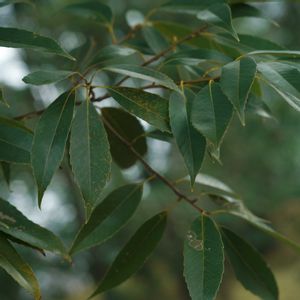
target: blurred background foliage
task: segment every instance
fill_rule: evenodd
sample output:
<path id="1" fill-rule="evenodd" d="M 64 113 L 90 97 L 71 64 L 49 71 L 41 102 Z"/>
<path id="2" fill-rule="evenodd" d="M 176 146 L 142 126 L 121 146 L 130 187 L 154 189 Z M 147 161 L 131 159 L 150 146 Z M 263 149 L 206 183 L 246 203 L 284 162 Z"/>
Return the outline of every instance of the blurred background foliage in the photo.
<path id="1" fill-rule="evenodd" d="M 278 100 L 277 96 L 266 91 L 264 100 L 270 107 L 272 117 L 258 117 L 249 110 L 246 127 L 242 127 L 237 119 L 233 121 L 222 149 L 222 165 L 213 162 L 207 157 L 202 168 L 203 172 L 216 176 L 233 187 L 242 197 L 248 206 L 259 215 L 270 220 L 279 231 L 299 242 L 300 216 L 300 141 L 299 137 L 300 121 L 299 114 Z M 40 282 L 45 300 L 82 300 L 91 292 L 120 248 L 143 220 L 171 203 L 175 196 L 157 181 L 146 184 L 142 205 L 127 227 L 104 245 L 77 255 L 70 266 L 55 256 L 49 255 L 45 258 L 38 254 L 22 247 L 17 248 L 34 269 Z M 189 299 L 182 275 L 182 240 L 195 213 L 183 203 L 175 209 L 169 224 L 168 230 L 158 248 L 141 271 L 121 286 L 94 299 L 112 300 Z M 0 174 L 0 196 L 10 201 L 32 220 L 55 231 L 69 246 L 82 222 L 82 210 L 79 193 L 70 176 L 67 164 L 64 164 L 55 177 L 45 195 L 41 212 L 37 207 L 36 193 L 31 172 L 27 167 L 15 166 L 11 168 L 11 180 L 9 186 L 4 179 L 4 174 Z M 37 9 L 22 3 L 0 9 L 0 25 L 25 28 L 57 38 L 65 49 L 74 53 L 85 53 L 88 45 L 91 41 L 99 48 L 109 42 L 110 38 L 105 29 L 94 24 L 61 12 L 60 8 L 70 1 L 64 0 L 37 0 Z M 44 56 L 31 52 L 0 48 L 0 82 L 4 87 L 11 108 L 0 107 L 0 115 L 15 116 L 47 106 L 64 88 L 63 84 L 28 89 L 20 79 L 35 68 L 52 68 L 43 61 Z M 278 1 L 267 3 L 255 3 L 264 16 L 277 22 L 279 27 L 263 19 L 252 18 L 233 20 L 238 32 L 263 36 L 290 49 L 300 49 L 299 23 L 300 4 Z M 290 249 L 268 238 L 241 221 L 233 220 L 236 230 L 255 245 L 265 256 L 275 273 L 283 300 L 299 300 L 300 257 Z M 176 148 L 167 143 L 149 139 L 147 159 L 154 168 L 174 180 L 186 176 L 186 170 Z M 145 13 L 163 1 L 157 0 L 148 1 L 132 0 L 112 0 L 107 2 L 114 11 L 118 38 L 129 30 L 124 14 L 131 8 Z M 257 299 L 244 290 L 234 277 L 228 265 L 218 300 Z M 0 270 L 0 300 L 25 300 L 30 298 L 4 271 Z M 121 185 L 127 181 L 139 179 L 143 174 L 143 168 L 137 165 L 123 172 L 117 166 L 113 167 L 112 183 L 108 187 Z M 65 61 L 55 58 L 52 62 L 64 68 Z M 30 119 L 28 126 L 34 125 L 35 119 Z"/>

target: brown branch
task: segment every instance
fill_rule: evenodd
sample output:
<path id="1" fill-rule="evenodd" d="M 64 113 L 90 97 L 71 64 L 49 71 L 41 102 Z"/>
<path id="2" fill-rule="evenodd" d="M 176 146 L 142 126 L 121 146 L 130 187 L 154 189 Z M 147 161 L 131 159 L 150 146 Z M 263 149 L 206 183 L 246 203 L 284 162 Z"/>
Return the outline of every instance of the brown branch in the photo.
<path id="1" fill-rule="evenodd" d="M 102 119 L 108 129 L 130 150 L 143 165 L 146 171 L 150 174 L 154 176 L 162 182 L 170 189 L 172 190 L 174 194 L 178 196 L 179 200 L 177 201 L 183 200 L 185 201 L 192 206 L 202 214 L 209 214 L 205 210 L 201 208 L 196 205 L 197 199 L 191 199 L 184 194 L 173 185 L 173 183 L 153 169 L 144 159 L 134 148 L 131 143 L 121 136 L 107 120 L 103 117 L 102 118 Z"/>

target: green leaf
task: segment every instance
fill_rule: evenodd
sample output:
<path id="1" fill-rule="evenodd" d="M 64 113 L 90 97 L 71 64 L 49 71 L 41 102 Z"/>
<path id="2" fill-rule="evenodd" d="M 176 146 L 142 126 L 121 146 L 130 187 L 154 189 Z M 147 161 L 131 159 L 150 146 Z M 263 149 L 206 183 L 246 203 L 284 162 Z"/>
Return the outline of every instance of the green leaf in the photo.
<path id="1" fill-rule="evenodd" d="M 222 237 L 226 253 L 228 256 L 237 278 L 245 288 L 262 299 L 267 300 L 275 300 L 279 299 L 277 283 L 272 272 L 258 251 L 243 239 L 231 231 L 225 228 L 222 228 Z"/>
<path id="2" fill-rule="evenodd" d="M 157 54 L 163 51 L 169 47 L 169 45 L 167 41 L 157 29 L 153 27 L 148 26 L 144 26 L 142 29 L 143 36 L 148 45 L 155 54 Z"/>
<path id="3" fill-rule="evenodd" d="M 162 73 L 152 69 L 146 67 L 133 65 L 122 64 L 120 65 L 115 65 L 104 67 L 103 70 L 107 70 L 113 72 L 125 75 L 130 77 L 142 79 L 143 80 L 147 80 L 163 86 L 172 90 L 174 90 L 180 92 L 180 90 L 177 86 L 173 80 L 166 75 Z"/>
<path id="4" fill-rule="evenodd" d="M 54 83 L 65 79 L 75 74 L 75 72 L 69 71 L 61 71 L 63 70 L 55 71 L 44 71 L 40 70 L 42 71 L 36 71 L 29 74 L 22 79 L 25 83 L 35 85 L 41 85 Z"/>
<path id="5" fill-rule="evenodd" d="M 60 164 L 63 158 L 64 152 L 72 121 L 75 103 L 75 92 L 68 91 L 58 97 L 44 112 L 38 122 L 35 129 L 31 154 L 31 161 L 34 175 L 38 189 L 38 201 L 40 207 L 43 195 L 53 176 Z"/>
<path id="6" fill-rule="evenodd" d="M 107 136 L 101 119 L 95 108 L 89 100 L 86 100 L 77 110 L 72 126 L 70 144 L 70 161 L 75 179 L 81 191 L 84 200 L 86 215 L 89 216 L 92 210 L 94 205 L 99 198 L 101 193 L 109 178 L 111 165 L 111 158 Z"/>
<path id="7" fill-rule="evenodd" d="M 149 93 L 139 89 L 124 87 L 112 87 L 107 89 L 112 97 L 123 107 L 129 112 L 144 120 L 155 127 L 163 131 L 170 131 L 168 111 L 168 101 L 165 99 L 155 94 Z"/>
<path id="8" fill-rule="evenodd" d="M 104 4 L 99 1 L 87 1 L 83 3 L 71 4 L 65 7 L 64 9 L 72 13 L 77 16 L 81 17 L 97 22 L 107 24 L 111 23 L 112 21 L 113 16 L 110 7 Z"/>
<path id="9" fill-rule="evenodd" d="M 0 104 L 2 104 L 6 106 L 7 107 L 9 107 L 9 105 L 4 96 L 4 93 L 2 88 L 0 86 Z"/>
<path id="10" fill-rule="evenodd" d="M 196 17 L 202 21 L 203 21 L 221 28 L 229 32 L 235 39 L 239 41 L 239 40 L 238 36 L 233 27 L 232 22 L 231 11 L 230 6 L 224 3 L 219 3 L 221 4 L 217 4 L 210 6 L 206 9 L 198 12 Z"/>
<path id="11" fill-rule="evenodd" d="M 222 280 L 224 269 L 224 251 L 221 236 L 219 230 L 213 220 L 206 216 L 201 215 L 193 222 L 189 231 L 188 231 L 184 246 L 184 277 L 192 300 L 214 300 L 218 291 Z"/>
<path id="12" fill-rule="evenodd" d="M 292 107 L 298 111 L 300 111 L 300 89 L 299 84 L 300 76 L 300 72 L 297 68 L 290 65 L 278 62 L 272 62 L 268 63 L 258 63 L 258 70 L 263 77 L 263 81 L 265 82 L 272 88 Z"/>
<path id="13" fill-rule="evenodd" d="M 135 117 L 120 109 L 116 108 L 102 108 L 102 116 L 110 125 L 117 134 L 130 143 L 133 149 L 142 156 L 147 153 L 147 146 L 144 129 L 140 123 Z M 120 167 L 125 169 L 130 167 L 135 164 L 138 159 L 118 137 L 111 131 L 109 126 L 105 124 L 106 131 L 107 131 L 111 154 L 114 160 Z"/>
<path id="14" fill-rule="evenodd" d="M 20 123 L 14 120 L 0 117 L 0 161 L 3 161 L 17 163 L 23 163 L 30 164 L 30 154 L 33 136 L 31 131 L 25 127 Z"/>
<path id="15" fill-rule="evenodd" d="M 173 135 L 171 133 L 159 131 L 161 130 L 151 130 L 145 133 L 146 137 L 155 139 L 166 142 L 171 143 L 173 139 Z"/>
<path id="16" fill-rule="evenodd" d="M 0 27 L 0 46 L 4 47 L 21 48 L 26 48 L 40 51 L 65 57 L 72 60 L 76 60 L 72 56 L 63 50 L 53 39 L 36 34 L 36 33 L 21 29 L 4 27 Z"/>
<path id="17" fill-rule="evenodd" d="M 167 216 L 166 212 L 162 212 L 147 220 L 136 232 L 120 252 L 110 267 L 96 290 L 90 298 L 105 291 L 113 288 L 126 280 L 140 269 L 145 262 L 154 250 L 158 243 L 161 239 L 166 226 Z"/>
<path id="18" fill-rule="evenodd" d="M 248 56 L 263 55 L 268 55 L 284 57 L 293 58 L 299 58 L 300 56 L 300 51 L 284 50 L 255 50 L 257 51 L 253 51 L 246 54 L 244 54 Z"/>
<path id="19" fill-rule="evenodd" d="M 222 73 L 220 83 L 223 93 L 226 95 L 233 105 L 237 112 L 242 124 L 245 125 L 245 111 L 246 105 L 252 85 L 253 85 L 256 73 L 256 64 L 254 60 L 250 58 L 241 58 L 241 59 L 228 64 L 222 67 Z"/>
<path id="20" fill-rule="evenodd" d="M 111 193 L 95 208 L 86 224 L 82 227 L 75 240 L 70 251 L 71 255 L 96 245 L 102 244 L 116 233 L 125 225 L 135 212 L 142 198 L 142 185 L 132 184 L 120 187 Z"/>
<path id="21" fill-rule="evenodd" d="M 192 105 L 191 114 L 191 118 L 193 126 L 209 140 L 213 144 L 215 148 L 219 148 L 225 133 L 229 125 L 230 121 L 232 117 L 232 106 L 222 91 L 220 85 L 216 83 L 210 83 L 199 92 L 194 99 Z"/>
<path id="22" fill-rule="evenodd" d="M 39 284 L 31 268 L 22 258 L 17 252 L 14 248 L 4 236 L 3 234 L 0 234 L 0 267 L 2 268 L 11 276 L 16 280 L 16 282 L 28 291 L 33 295 L 35 300 L 41 300 L 41 294 Z"/>
<path id="23" fill-rule="evenodd" d="M 41 249 L 61 254 L 66 255 L 66 251 L 62 243 L 57 236 L 56 236 L 50 231 L 38 225 L 27 219 L 24 215 L 8 202 L 0 198 L 0 231 L 6 233 L 10 237 L 14 238 L 32 246 Z"/>
<path id="24" fill-rule="evenodd" d="M 170 111 L 170 122 L 173 134 L 175 138 L 178 147 L 183 157 L 189 173 L 191 178 L 191 185 L 193 186 L 196 176 L 200 169 L 204 157 L 206 145 L 206 141 L 202 134 L 197 131 L 192 125 L 190 119 L 191 111 L 191 107 L 192 101 L 195 96 L 194 93 L 187 89 L 184 94 L 181 93 L 173 92 L 170 97 L 169 109 Z"/>
<path id="25" fill-rule="evenodd" d="M 2 169 L 3 175 L 7 184 L 8 186 L 10 182 L 10 164 L 6 162 L 0 162 L 1 167 Z"/>

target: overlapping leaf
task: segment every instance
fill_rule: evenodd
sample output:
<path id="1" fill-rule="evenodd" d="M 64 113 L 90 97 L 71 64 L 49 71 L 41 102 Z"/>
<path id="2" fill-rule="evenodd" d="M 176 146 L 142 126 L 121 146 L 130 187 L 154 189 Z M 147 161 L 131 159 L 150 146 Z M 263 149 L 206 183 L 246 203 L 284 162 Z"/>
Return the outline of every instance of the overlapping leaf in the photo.
<path id="1" fill-rule="evenodd" d="M 153 52 L 157 54 L 163 51 L 169 47 L 169 45 L 167 41 L 157 29 L 153 27 L 148 26 L 144 26 L 142 30 L 143 36 L 145 40 Z"/>
<path id="2" fill-rule="evenodd" d="M 59 55 L 65 57 L 69 59 L 74 60 L 74 58 L 60 47 L 57 42 L 50 38 L 39 35 L 36 33 L 21 29 L 4 27 L 0 27 L 0 46 L 4 47 L 21 48 L 27 48 L 44 52 Z"/>
<path id="3" fill-rule="evenodd" d="M 206 142 L 204 136 L 200 133 L 193 127 L 190 119 L 191 111 L 191 105 L 194 97 L 194 93 L 189 90 L 185 90 L 185 94 L 174 92 L 171 94 L 169 108 L 170 117 L 170 121 L 172 132 L 174 136 L 179 149 L 183 157 L 189 173 L 191 178 L 192 185 L 194 184 L 195 178 L 200 169 L 205 154 Z"/>
<path id="4" fill-rule="evenodd" d="M 93 211 L 86 224 L 81 229 L 76 238 L 70 251 L 71 255 L 104 242 L 122 228 L 132 216 L 141 200 L 142 196 L 142 185 L 130 184 L 121 187 L 115 190 L 106 197 Z"/>
<path id="5" fill-rule="evenodd" d="M 75 92 L 70 92 L 68 91 L 57 98 L 45 111 L 42 115 L 35 129 L 31 154 L 31 159 L 33 171 L 38 188 L 38 198 L 39 206 L 41 205 L 42 197 L 54 174 L 63 159 L 64 152 L 72 121 L 75 103 Z"/>
<path id="6" fill-rule="evenodd" d="M 110 289 L 111 289 L 120 284 L 126 280 L 140 269 L 147 259 L 151 254 L 161 239 L 166 226 L 167 214 L 162 212 L 147 220 L 137 231 L 120 252 L 110 267 L 96 290 L 91 297 Z"/>
<path id="7" fill-rule="evenodd" d="M 184 274 L 186 283 L 192 300 L 214 300 L 222 280 L 224 269 L 224 251 L 221 236 L 219 230 L 213 220 L 208 217 L 202 215 L 193 222 L 189 231 L 188 231 L 184 246 Z"/>
<path id="8" fill-rule="evenodd" d="M 84 200 L 87 217 L 89 216 L 92 210 L 94 205 L 99 198 L 102 191 L 110 175 L 111 158 L 107 136 L 101 119 L 95 108 L 89 100 L 87 100 L 78 107 L 72 126 L 70 142 L 70 161 L 72 166 L 72 170 L 76 181 L 81 191 Z"/>
<path id="9" fill-rule="evenodd" d="M 170 131 L 168 111 L 168 101 L 165 99 L 155 94 L 149 93 L 139 89 L 123 87 L 112 87 L 107 89 L 112 97 L 122 106 L 129 112 L 144 120 L 162 131 Z"/>

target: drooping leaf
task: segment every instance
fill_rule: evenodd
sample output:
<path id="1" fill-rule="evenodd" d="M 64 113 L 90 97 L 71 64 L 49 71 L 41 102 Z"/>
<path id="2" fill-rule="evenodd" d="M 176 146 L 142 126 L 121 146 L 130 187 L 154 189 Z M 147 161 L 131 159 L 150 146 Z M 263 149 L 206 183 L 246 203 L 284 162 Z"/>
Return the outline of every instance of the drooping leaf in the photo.
<path id="1" fill-rule="evenodd" d="M 74 74 L 74 72 L 70 71 L 61 71 L 63 70 L 55 71 L 46 71 L 40 70 L 42 71 L 36 71 L 31 73 L 27 75 L 22 79 L 25 83 L 35 85 L 41 85 L 54 83 L 65 79 Z"/>
<path id="2" fill-rule="evenodd" d="M 89 100 L 86 100 L 77 110 L 72 126 L 70 144 L 70 161 L 75 179 L 81 191 L 84 201 L 87 216 L 89 216 L 92 210 L 94 205 L 99 197 L 110 176 L 111 158 L 107 136 L 101 119 L 95 108 Z"/>
<path id="3" fill-rule="evenodd" d="M 143 36 L 149 46 L 155 54 L 157 54 L 163 51 L 169 47 L 169 45 L 167 41 L 164 37 L 156 28 L 148 26 L 144 26 L 142 29 Z"/>
<path id="4" fill-rule="evenodd" d="M 254 60 L 250 58 L 243 58 L 233 62 L 226 65 L 222 67 L 222 72 L 220 84 L 223 92 L 228 98 L 231 102 L 236 110 L 241 121 L 244 126 L 245 122 L 245 111 L 246 105 L 252 85 L 253 85 L 256 73 L 256 64 Z"/>
<path id="5" fill-rule="evenodd" d="M 110 7 L 104 4 L 99 1 L 86 1 L 83 3 L 79 3 L 71 4 L 65 7 L 64 9 L 80 17 L 83 17 L 92 21 L 107 24 L 111 23 L 112 21 L 113 16 Z"/>
<path id="6" fill-rule="evenodd" d="M 165 211 L 156 215 L 144 223 L 131 238 L 121 251 L 119 253 L 97 288 L 91 297 L 110 289 L 122 283 L 139 270 L 151 254 L 161 239 L 166 226 L 167 215 Z"/>
<path id="7" fill-rule="evenodd" d="M 216 83 L 210 83 L 199 92 L 194 99 L 192 105 L 191 114 L 191 118 L 193 126 L 198 130 L 217 148 L 219 147 L 232 117 L 232 106 L 227 98 L 222 91 L 220 85 Z"/>
<path id="8" fill-rule="evenodd" d="M 205 22 L 209 23 L 226 30 L 237 40 L 239 40 L 238 36 L 233 27 L 232 22 L 231 10 L 228 4 L 222 3 L 219 4 L 212 5 L 207 8 L 207 9 L 199 11 L 197 14 L 197 18 Z"/>
<path id="9" fill-rule="evenodd" d="M 290 65 L 278 62 L 271 62 L 267 63 L 258 63 L 258 70 L 261 74 L 263 76 L 263 80 L 272 88 L 292 107 L 298 111 L 300 111 L 300 89 L 299 84 L 300 76 L 300 72 L 297 68 Z"/>
<path id="10" fill-rule="evenodd" d="M 20 123 L 14 120 L 0 117 L 0 161 L 3 161 L 17 163 L 23 163 L 27 164 L 30 163 L 30 154 L 33 136 L 31 131 L 25 127 Z"/>
<path id="11" fill-rule="evenodd" d="M 3 90 L 0 86 L 0 104 L 2 104 L 6 106 L 7 107 L 9 107 L 9 105 L 5 98 L 3 91 Z"/>
<path id="12" fill-rule="evenodd" d="M 189 173 L 191 180 L 192 186 L 199 171 L 204 157 L 206 145 L 206 141 L 203 135 L 196 130 L 192 125 L 190 118 L 191 112 L 191 105 L 194 97 L 195 97 L 194 93 L 187 89 L 186 89 L 184 94 L 175 92 L 171 94 L 169 106 L 170 116 L 170 122 L 172 130 L 174 136 L 179 149 L 183 157 Z"/>
<path id="13" fill-rule="evenodd" d="M 122 65 L 114 65 L 103 68 L 103 70 L 107 70 L 113 72 L 121 74 L 135 78 L 138 78 L 143 80 L 147 80 L 163 86 L 172 90 L 179 91 L 181 91 L 179 89 L 173 80 L 166 75 L 162 73 L 147 67 L 132 65 L 120 64 Z"/>
<path id="14" fill-rule="evenodd" d="M 93 211 L 86 224 L 82 227 L 75 240 L 70 251 L 71 255 L 93 246 L 101 244 L 104 242 L 120 230 L 128 221 L 131 218 L 140 202 L 142 197 L 142 185 L 130 184 L 121 187 L 115 190 L 106 197 Z"/>
<path id="15" fill-rule="evenodd" d="M 112 87 L 107 89 L 112 97 L 122 106 L 129 112 L 144 120 L 155 127 L 163 131 L 170 131 L 168 111 L 168 101 L 165 99 L 155 94 L 149 93 L 139 89 L 124 87 Z"/>
<path id="16" fill-rule="evenodd" d="M 66 255 L 65 249 L 62 243 L 57 236 L 56 236 L 50 231 L 38 225 L 27 219 L 24 215 L 8 202 L 0 198 L 0 231 L 5 233 L 9 236 L 16 239 L 28 244 L 34 247 L 61 254 Z"/>
<path id="17" fill-rule="evenodd" d="M 39 284 L 31 268 L 21 257 L 10 243 L 4 236 L 4 235 L 0 233 L 0 267 L 4 269 L 7 273 L 15 279 L 19 284 L 33 295 L 35 300 L 41 300 L 41 294 Z"/>
<path id="18" fill-rule="evenodd" d="M 222 280 L 224 269 L 224 250 L 220 232 L 213 220 L 206 216 L 201 215 L 193 222 L 185 240 L 184 247 L 184 277 L 192 300 L 214 300 Z"/>
<path id="19" fill-rule="evenodd" d="M 272 272 L 262 257 L 257 250 L 253 248 L 250 244 L 234 233 L 226 228 L 222 228 L 222 238 L 226 253 L 228 256 L 237 278 L 246 289 L 265 300 L 278 300 L 278 289 L 276 281 Z"/>
<path id="20" fill-rule="evenodd" d="M 268 55 L 284 57 L 295 58 L 299 58 L 300 56 L 300 51 L 286 50 L 255 50 L 257 51 L 253 51 L 246 54 L 247 56 L 264 55 Z"/>
<path id="21" fill-rule="evenodd" d="M 39 35 L 36 33 L 21 29 L 4 27 L 0 27 L 0 46 L 4 47 L 19 48 L 26 48 L 40 51 L 65 57 L 72 60 L 76 60 L 72 56 L 63 50 L 57 43 L 57 42 L 50 38 Z"/>
<path id="22" fill-rule="evenodd" d="M 39 120 L 35 129 L 31 153 L 31 160 L 34 176 L 37 183 L 38 191 L 38 201 L 40 207 L 41 205 L 42 197 L 54 174 L 63 159 L 64 152 L 72 121 L 75 103 L 75 92 L 68 91 L 59 96 L 45 111 Z"/>
<path id="23" fill-rule="evenodd" d="M 5 162 L 0 162 L 1 167 L 2 169 L 3 175 L 7 184 L 8 186 L 10 182 L 10 167 L 9 163 Z"/>
<path id="24" fill-rule="evenodd" d="M 137 119 L 135 117 L 120 109 L 111 107 L 109 108 L 102 108 L 102 115 L 104 118 L 110 125 L 117 134 L 130 143 L 134 150 L 142 156 L 146 154 L 147 150 L 147 147 L 144 129 Z M 119 138 L 111 131 L 109 127 L 105 124 L 106 129 L 110 146 L 111 154 L 115 162 L 122 168 L 128 168 L 135 164 L 137 158 Z"/>

